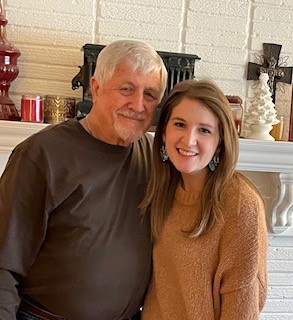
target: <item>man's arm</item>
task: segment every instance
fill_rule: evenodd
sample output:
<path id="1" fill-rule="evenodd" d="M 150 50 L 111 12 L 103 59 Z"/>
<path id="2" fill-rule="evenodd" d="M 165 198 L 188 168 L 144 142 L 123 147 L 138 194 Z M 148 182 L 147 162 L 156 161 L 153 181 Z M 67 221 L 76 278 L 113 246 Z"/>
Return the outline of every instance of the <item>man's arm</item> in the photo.
<path id="1" fill-rule="evenodd" d="M 20 149 L 15 149 L 11 156 L 0 180 L 0 298 L 0 320 L 10 320 L 15 319 L 16 312 L 20 302 L 19 294 L 18 290 L 21 285 L 21 279 L 25 277 L 36 257 L 45 236 L 47 225 L 47 218 L 44 212 L 44 200 L 46 197 L 46 185 L 44 175 L 30 158 Z"/>
<path id="2" fill-rule="evenodd" d="M 8 272 L 10 271 L 4 269 L 0 269 L 0 298 L 1 296 L 0 303 L 0 320 L 15 320 L 16 318 L 16 314 L 20 301 L 20 300 L 16 286 L 17 286 L 18 282 L 11 272 Z"/>

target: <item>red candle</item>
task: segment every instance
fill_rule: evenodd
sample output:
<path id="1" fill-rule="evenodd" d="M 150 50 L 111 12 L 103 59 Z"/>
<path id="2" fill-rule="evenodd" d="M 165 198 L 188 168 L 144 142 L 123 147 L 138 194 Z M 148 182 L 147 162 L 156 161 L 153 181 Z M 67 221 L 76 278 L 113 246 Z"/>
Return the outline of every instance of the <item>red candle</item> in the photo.
<path id="1" fill-rule="evenodd" d="M 39 96 L 23 95 L 21 99 L 21 121 L 32 122 L 43 122 L 44 120 L 43 98 Z"/>

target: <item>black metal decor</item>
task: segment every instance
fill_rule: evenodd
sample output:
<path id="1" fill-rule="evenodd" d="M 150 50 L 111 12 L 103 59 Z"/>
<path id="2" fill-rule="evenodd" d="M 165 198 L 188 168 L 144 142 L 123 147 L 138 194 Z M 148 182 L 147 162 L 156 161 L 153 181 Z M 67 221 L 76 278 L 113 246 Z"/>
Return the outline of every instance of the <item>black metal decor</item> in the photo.
<path id="1" fill-rule="evenodd" d="M 83 115 L 88 113 L 92 106 L 92 97 L 90 89 L 90 78 L 94 75 L 96 60 L 98 55 L 105 45 L 87 44 L 83 46 L 84 57 L 83 66 L 79 66 L 80 69 L 78 73 L 72 80 L 72 89 L 74 90 L 82 86 L 83 90 L 82 101 L 76 105 L 78 115 Z M 188 54 L 158 51 L 157 52 L 162 58 L 168 72 L 168 81 L 167 88 L 164 94 L 163 101 L 175 84 L 183 80 L 194 78 L 194 69 L 195 61 L 202 59 L 194 54 Z M 154 126 L 156 125 L 159 113 L 159 109 L 154 121 Z"/>
<path id="2" fill-rule="evenodd" d="M 270 87 L 270 91 L 272 92 L 272 97 L 274 103 L 275 101 L 276 82 L 281 82 L 290 84 L 292 80 L 292 73 L 293 67 L 279 66 L 279 61 L 280 53 L 282 46 L 277 44 L 267 43 L 263 43 L 263 53 L 264 51 L 263 60 L 263 64 L 259 64 L 250 62 L 248 64 L 247 80 L 258 80 L 260 73 L 268 73 L 269 77 L 268 83 Z"/>

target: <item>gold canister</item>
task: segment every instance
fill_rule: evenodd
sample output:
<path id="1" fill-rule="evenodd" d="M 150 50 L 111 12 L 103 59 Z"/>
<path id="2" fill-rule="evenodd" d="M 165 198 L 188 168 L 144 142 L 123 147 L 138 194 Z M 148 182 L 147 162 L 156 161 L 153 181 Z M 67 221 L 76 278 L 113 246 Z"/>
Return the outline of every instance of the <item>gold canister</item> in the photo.
<path id="1" fill-rule="evenodd" d="M 55 95 L 46 95 L 45 97 L 44 114 L 44 122 L 47 123 L 54 124 L 62 122 L 68 119 L 69 118 L 74 118 L 75 116 L 75 98 L 73 97 L 67 97 Z"/>

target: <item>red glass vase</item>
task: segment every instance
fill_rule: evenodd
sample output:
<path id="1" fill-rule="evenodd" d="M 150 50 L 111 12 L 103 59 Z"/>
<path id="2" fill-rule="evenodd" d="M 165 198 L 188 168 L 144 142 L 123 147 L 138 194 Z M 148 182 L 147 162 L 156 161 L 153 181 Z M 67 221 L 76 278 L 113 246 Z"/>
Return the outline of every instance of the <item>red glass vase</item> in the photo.
<path id="1" fill-rule="evenodd" d="M 19 72 L 17 65 L 17 59 L 21 54 L 19 50 L 9 43 L 6 37 L 6 29 L 7 19 L 3 16 L 2 11 L 2 6 L 0 2 L 0 120 L 20 120 L 18 112 L 13 102 L 10 98 L 8 93 L 11 83 L 17 76 Z"/>

